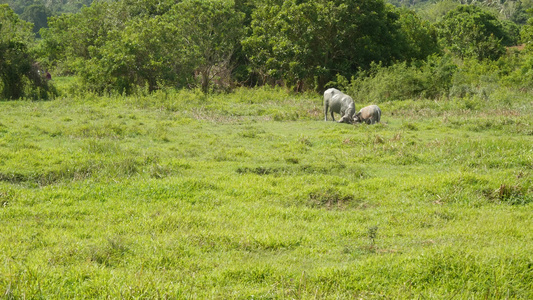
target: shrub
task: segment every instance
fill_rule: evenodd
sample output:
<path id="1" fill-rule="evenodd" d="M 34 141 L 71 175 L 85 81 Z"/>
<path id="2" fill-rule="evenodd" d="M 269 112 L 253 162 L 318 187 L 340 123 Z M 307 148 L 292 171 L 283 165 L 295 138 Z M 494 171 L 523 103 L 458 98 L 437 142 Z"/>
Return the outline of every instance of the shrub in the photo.
<path id="1" fill-rule="evenodd" d="M 357 99 L 363 99 L 367 102 L 373 102 L 377 103 L 394 100 L 404 100 L 416 98 L 431 98 L 435 99 L 443 97 L 447 97 L 452 83 L 452 79 L 457 67 L 452 61 L 451 56 L 440 56 L 434 55 L 429 57 L 426 61 L 420 61 L 410 64 L 403 62 L 387 67 L 374 63 L 369 71 L 360 71 L 358 75 L 349 82 L 342 77 L 338 77 L 336 84 L 346 90 Z"/>
<path id="2" fill-rule="evenodd" d="M 48 84 L 47 79 L 42 76 L 39 69 L 32 56 L 28 48 L 31 38 L 31 24 L 20 20 L 16 14 L 6 5 L 0 5 L 0 93 L 4 99 L 18 99 L 24 97 L 28 97 L 36 99 L 46 99 L 55 94 L 53 88 Z"/>

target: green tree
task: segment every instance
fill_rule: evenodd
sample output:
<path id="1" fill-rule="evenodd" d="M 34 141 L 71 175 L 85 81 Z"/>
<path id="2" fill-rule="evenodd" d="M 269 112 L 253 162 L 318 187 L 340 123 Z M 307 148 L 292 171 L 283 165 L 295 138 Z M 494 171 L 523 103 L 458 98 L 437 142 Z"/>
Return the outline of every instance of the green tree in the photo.
<path id="1" fill-rule="evenodd" d="M 33 4 L 35 0 L 0 0 L 0 4 L 8 4 L 11 9 L 18 15 L 22 14 L 24 10 L 24 8 Z"/>
<path id="2" fill-rule="evenodd" d="M 26 44 L 30 44 L 33 42 L 34 36 L 31 29 L 31 24 L 20 19 L 14 12 L 7 4 L 0 4 L 0 24 L 2 24 L 2 35 L 0 35 L 0 40 L 4 42 L 7 41 L 13 41 L 20 42 Z"/>
<path id="3" fill-rule="evenodd" d="M 530 17 L 527 21 L 525 25 L 522 27 L 520 32 L 521 40 L 526 46 L 526 50 L 530 53 L 532 53 L 533 51 L 533 17 L 531 17 L 532 14 L 533 16 L 533 10 L 529 10 Z"/>
<path id="4" fill-rule="evenodd" d="M 24 8 L 24 12 L 19 16 L 24 20 L 34 24 L 33 28 L 33 32 L 40 38 L 39 31 L 42 28 L 46 28 L 48 25 L 47 18 L 51 16 L 52 14 L 50 10 L 46 8 L 44 4 L 34 4 Z"/>
<path id="5" fill-rule="evenodd" d="M 269 0 L 263 2 L 254 12 L 251 25 L 252 33 L 243 43 L 253 65 L 262 75 L 264 79 L 282 79 L 290 86 L 300 89 L 304 86 L 313 87 L 319 91 L 338 74 L 348 78 L 357 73 L 359 69 L 367 69 L 372 62 L 381 62 L 386 65 L 398 60 L 408 59 L 414 53 L 406 39 L 406 35 L 401 32 L 401 25 L 398 21 L 400 17 L 396 9 L 380 0 L 335 1 L 319 0 L 290 0 L 286 1 Z"/>
<path id="6" fill-rule="evenodd" d="M 406 9 L 400 9 L 399 12 L 400 16 L 398 22 L 406 44 L 405 47 L 404 58 L 407 60 L 424 60 L 429 56 L 441 52 L 441 49 L 438 43 L 438 39 L 437 32 L 433 25 L 429 23 L 429 21 L 422 20 L 414 11 Z"/>
<path id="7" fill-rule="evenodd" d="M 235 51 L 231 59 L 232 66 L 235 66 L 232 73 L 232 79 L 234 80 L 239 84 L 250 86 L 256 86 L 258 83 L 258 74 L 250 67 L 251 63 L 246 53 L 243 49 L 242 44 L 239 42 Z M 257 7 L 258 0 L 235 0 L 234 3 L 235 10 L 244 13 L 244 18 L 242 23 L 243 31 L 243 38 L 247 37 L 250 32 L 250 27 L 252 20 L 252 15 Z"/>
<path id="8" fill-rule="evenodd" d="M 191 60 L 187 60 L 181 53 L 181 49 L 176 46 L 176 30 L 173 24 L 169 23 L 165 18 L 160 16 L 152 18 L 140 18 L 129 21 L 123 30 L 111 32 L 105 44 L 97 48 L 92 47 L 92 55 L 82 67 L 78 69 L 88 88 L 97 91 L 107 91 L 111 90 L 128 94 L 134 92 L 137 87 L 148 87 L 149 91 L 155 90 L 162 86 L 184 85 L 191 81 L 195 66 Z"/>
<path id="9" fill-rule="evenodd" d="M 186 0 L 177 4 L 169 18 L 176 27 L 176 45 L 182 57 L 192 62 L 201 78 L 201 84 L 202 90 L 207 91 L 213 80 L 217 79 L 228 82 L 232 70 L 231 59 L 237 49 L 244 32 L 243 23 L 245 14 L 236 10 L 232 4 L 226 1 L 210 0 Z"/>
<path id="10" fill-rule="evenodd" d="M 22 15 L 27 8 L 34 5 L 44 5 L 46 9 L 52 12 L 52 14 L 59 15 L 63 13 L 75 13 L 79 11 L 83 6 L 90 6 L 93 0 L 0 0 L 0 4 L 8 4 L 18 15 Z M 98 0 L 101 1 L 115 1 L 113 0 Z"/>
<path id="11" fill-rule="evenodd" d="M 132 93 L 138 86 L 147 87 L 151 91 L 163 86 L 181 86 L 192 82 L 195 71 L 200 75 L 202 88 L 206 91 L 213 79 L 229 73 L 232 67 L 229 61 L 243 35 L 242 21 L 245 15 L 235 10 L 232 3 L 225 1 L 213 1 L 187 0 L 182 2 L 145 0 L 128 0 L 111 3 L 96 2 L 90 7 L 84 8 L 77 14 L 60 16 L 50 19 L 49 28 L 42 31 L 42 54 L 50 58 L 52 63 L 66 72 L 73 72 L 81 76 L 87 88 L 98 92 L 111 91 L 122 93 Z"/>
<path id="12" fill-rule="evenodd" d="M 437 1 L 433 3 L 428 3 L 423 6 L 416 9 L 417 14 L 420 15 L 423 19 L 433 23 L 439 22 L 448 12 L 454 9 L 461 4 L 457 1 L 453 0 L 440 0 L 442 1 Z"/>
<path id="13" fill-rule="evenodd" d="M 28 48 L 32 39 L 31 24 L 22 20 L 10 9 L 8 5 L 0 5 L 0 91 L 3 99 L 17 99 L 22 97 L 43 98 L 48 98 L 51 94 L 51 90 L 45 78 L 39 72 L 39 70 Z"/>
<path id="14" fill-rule="evenodd" d="M 166 46 L 167 51 L 162 51 L 163 44 L 173 37 L 169 36 L 171 30 L 164 31 L 166 24 L 160 20 L 160 15 L 168 13 L 170 6 L 169 1 L 161 1 L 156 4 L 151 0 L 127 0 L 112 3 L 106 2 L 96 2 L 90 7 L 85 7 L 77 14 L 66 14 L 51 18 L 49 22 L 49 28 L 42 30 L 41 55 L 51 65 L 65 73 L 74 73 L 80 76 L 84 84 L 84 88 L 97 92 L 114 91 L 121 93 L 131 93 L 136 85 L 143 86 L 148 85 L 150 90 L 154 90 L 159 80 L 157 73 L 162 71 L 157 66 L 167 69 L 173 65 L 165 54 L 172 51 L 171 47 Z M 162 60 L 168 63 L 162 64 Z"/>
<path id="15" fill-rule="evenodd" d="M 462 58 L 469 57 L 479 59 L 497 59 L 505 53 L 505 46 L 516 43 L 517 34 L 512 32 L 517 30 L 516 26 L 513 26 L 508 23 L 504 24 L 493 15 L 477 6 L 471 5 L 461 5 L 446 14 L 442 20 L 437 24 L 439 36 L 444 46 L 452 52 Z M 511 27 L 506 29 L 506 25 Z"/>
<path id="16" fill-rule="evenodd" d="M 101 2 L 95 2 L 92 6 L 83 8 L 79 13 L 73 14 L 63 14 L 59 16 L 50 18 L 48 23 L 49 27 L 42 30 L 41 55 L 47 59 L 49 65 L 53 65 L 57 68 L 66 72 L 75 72 L 85 64 L 85 61 L 91 59 L 101 46 L 102 47 L 106 43 L 111 32 L 123 30 L 127 21 L 130 17 L 119 4 L 120 2 L 113 3 Z"/>

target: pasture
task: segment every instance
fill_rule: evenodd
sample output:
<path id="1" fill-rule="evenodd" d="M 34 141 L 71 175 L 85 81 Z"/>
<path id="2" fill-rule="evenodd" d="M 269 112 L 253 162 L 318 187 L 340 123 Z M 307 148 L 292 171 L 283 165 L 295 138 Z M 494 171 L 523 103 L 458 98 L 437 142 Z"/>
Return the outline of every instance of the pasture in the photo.
<path id="1" fill-rule="evenodd" d="M 159 93 L 152 95 L 124 97 L 71 96 L 46 102 L 12 101 L 0 102 L 0 298 L 84 299 L 89 298 L 269 299 L 529 299 L 533 297 L 533 104 L 528 94 L 511 93 L 502 98 L 482 99 L 416 100 L 378 103 L 383 112 L 380 125 L 324 123 L 321 96 L 315 94 L 295 95 L 276 89 L 243 89 L 227 95 L 207 96 L 195 91 Z M 369 104 L 355 99 L 357 109 Z"/>

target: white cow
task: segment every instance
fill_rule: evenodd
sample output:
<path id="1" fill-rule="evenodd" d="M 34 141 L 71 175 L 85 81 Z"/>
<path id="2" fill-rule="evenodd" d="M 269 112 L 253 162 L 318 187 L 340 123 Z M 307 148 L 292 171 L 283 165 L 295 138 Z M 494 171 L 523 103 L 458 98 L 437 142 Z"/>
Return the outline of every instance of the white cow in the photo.
<path id="1" fill-rule="evenodd" d="M 334 113 L 337 113 L 341 115 L 340 123 L 353 123 L 353 116 L 355 113 L 355 107 L 354 100 L 349 96 L 343 93 L 339 90 L 334 88 L 330 88 L 324 92 L 324 106 L 325 122 L 327 120 L 328 109 L 334 122 Z"/>

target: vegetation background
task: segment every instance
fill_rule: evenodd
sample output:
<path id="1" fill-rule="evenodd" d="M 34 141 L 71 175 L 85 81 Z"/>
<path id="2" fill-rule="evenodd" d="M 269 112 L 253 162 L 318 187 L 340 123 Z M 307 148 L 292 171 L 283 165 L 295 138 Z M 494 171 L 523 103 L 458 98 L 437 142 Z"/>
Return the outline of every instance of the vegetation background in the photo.
<path id="1" fill-rule="evenodd" d="M 533 297 L 532 217 L 533 127 L 531 25 L 527 11 L 532 4 L 526 1 L 460 3 L 455 1 L 385 3 L 381 1 L 168 1 L 130 0 L 86 2 L 12 1 L 0 6 L 0 151 L 0 298 L 258 298 L 275 299 L 386 298 L 529 299 Z M 353 96 L 357 108 L 377 103 L 383 111 L 382 123 L 371 126 L 324 122 L 321 91 L 334 86 Z M 45 10 L 46 24 L 29 17 L 38 10 Z"/>

